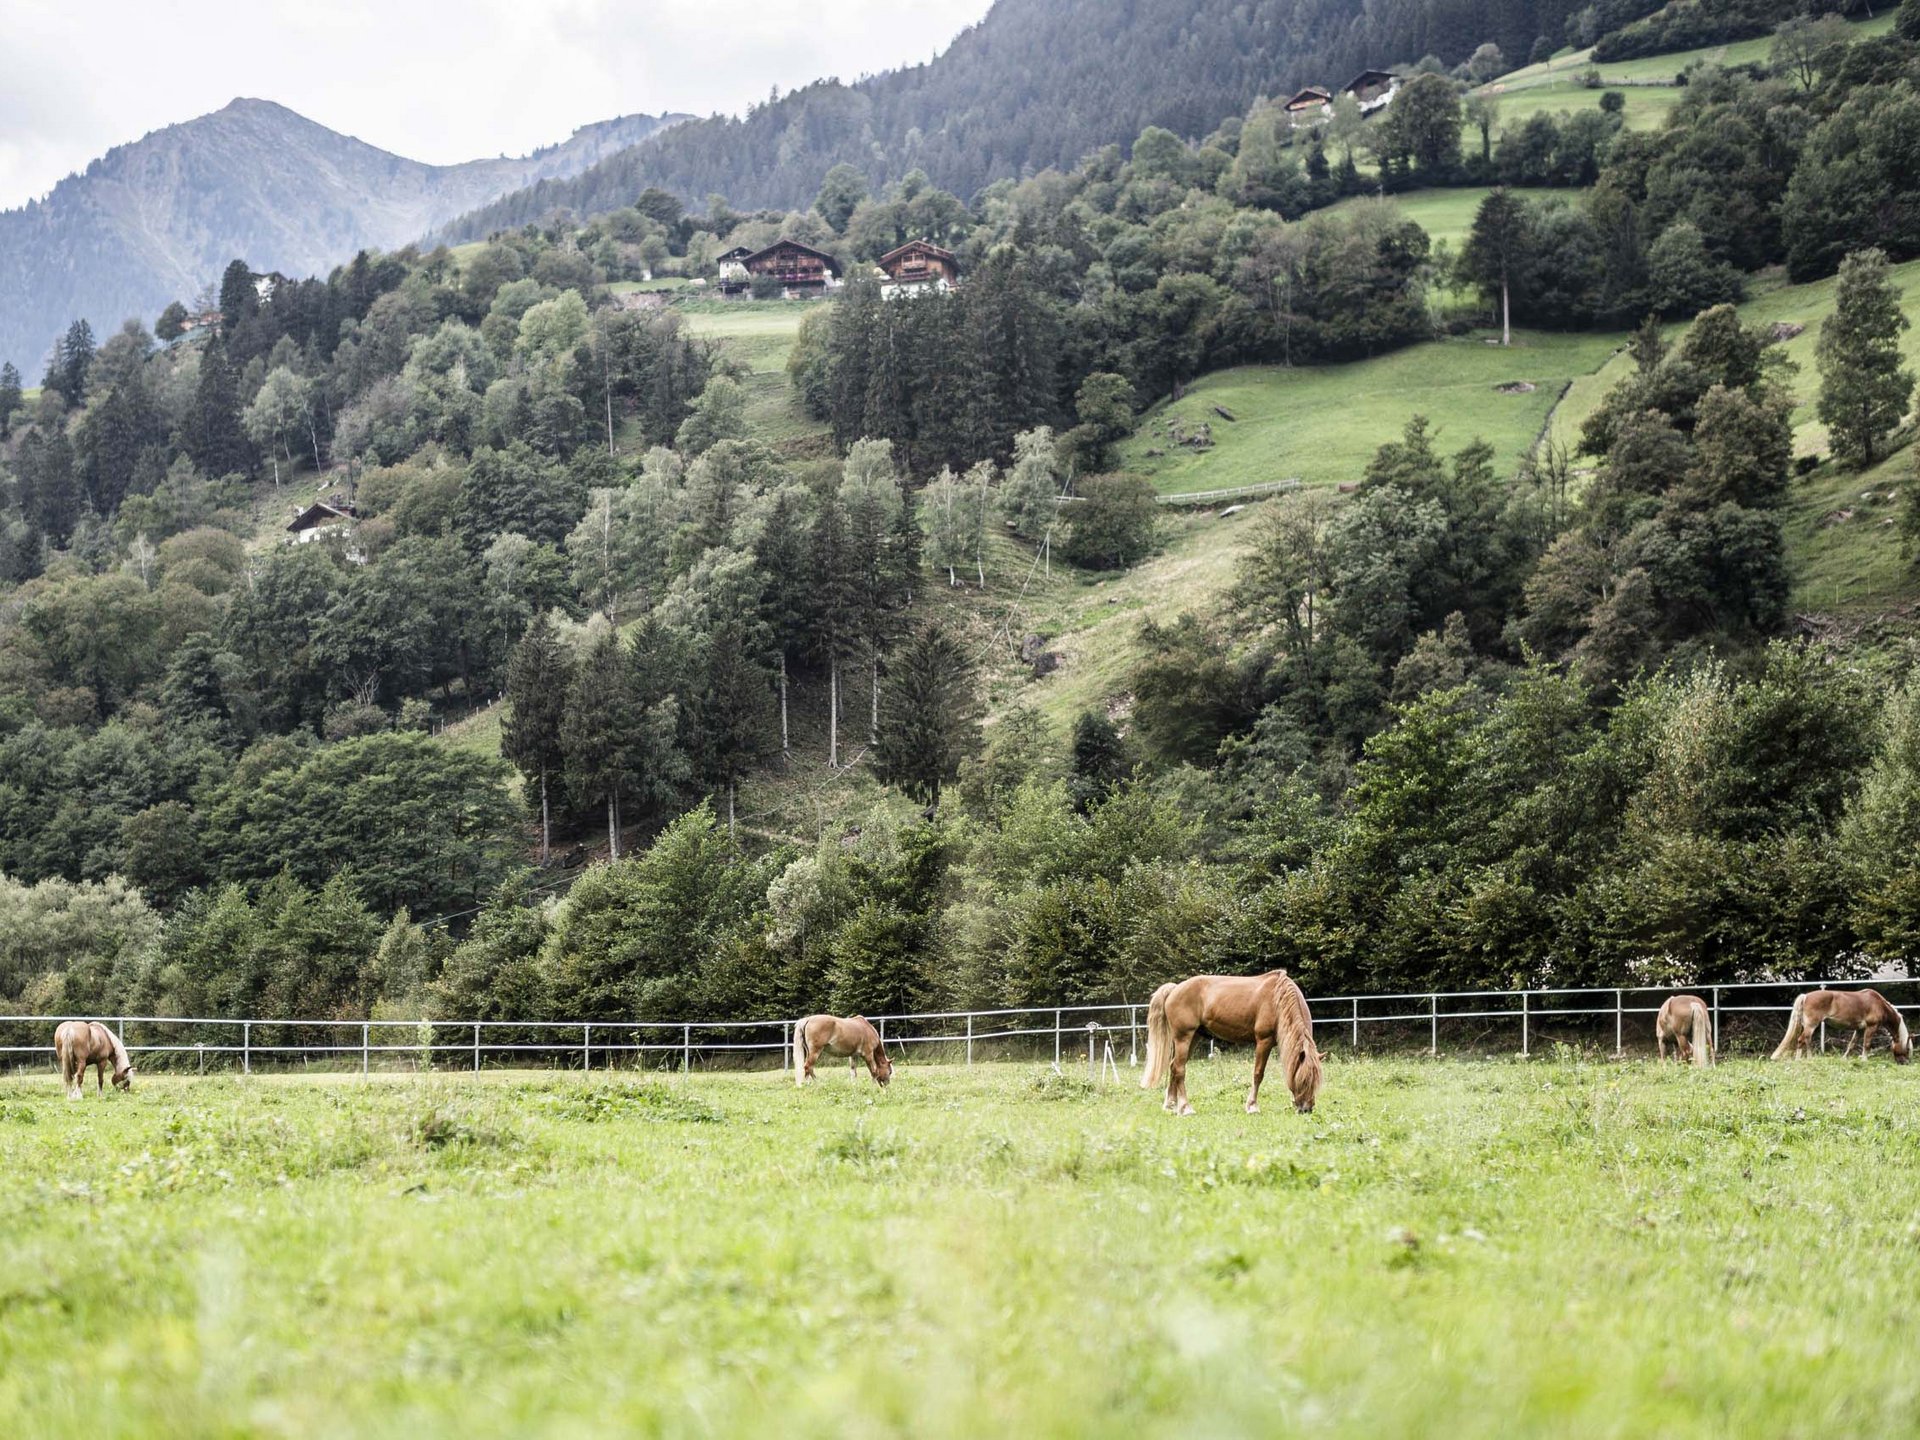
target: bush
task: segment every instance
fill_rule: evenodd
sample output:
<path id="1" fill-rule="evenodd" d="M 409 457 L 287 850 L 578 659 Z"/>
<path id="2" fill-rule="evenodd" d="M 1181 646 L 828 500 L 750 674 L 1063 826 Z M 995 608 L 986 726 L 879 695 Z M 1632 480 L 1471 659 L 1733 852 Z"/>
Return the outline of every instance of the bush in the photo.
<path id="1" fill-rule="evenodd" d="M 1072 562 L 1089 568 L 1108 570 L 1125 568 L 1143 558 L 1152 549 L 1158 510 L 1156 492 L 1148 480 L 1133 474 L 1090 475 L 1076 484 L 1080 502 L 1071 508 L 1069 531 L 1062 553 Z"/>

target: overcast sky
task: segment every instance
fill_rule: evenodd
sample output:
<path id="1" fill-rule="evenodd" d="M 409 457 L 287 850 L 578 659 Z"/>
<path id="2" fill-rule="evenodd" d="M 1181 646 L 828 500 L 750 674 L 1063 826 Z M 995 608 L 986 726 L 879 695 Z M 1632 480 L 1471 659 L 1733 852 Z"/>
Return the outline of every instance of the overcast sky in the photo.
<path id="1" fill-rule="evenodd" d="M 276 101 L 322 124 L 410 158 L 439 163 L 533 150 L 595 120 L 636 112 L 738 112 L 777 85 L 783 92 L 829 74 L 843 79 L 928 59 L 989 8 L 989 0 L 906 8 L 883 0 L 817 0 L 775 7 L 665 0 L 473 0 L 435 5 L 412 0 L 258 0 L 246 7 L 195 0 L 28 0 L 0 5 L 0 209 L 36 198 L 116 144 L 216 109 L 239 95 Z"/>

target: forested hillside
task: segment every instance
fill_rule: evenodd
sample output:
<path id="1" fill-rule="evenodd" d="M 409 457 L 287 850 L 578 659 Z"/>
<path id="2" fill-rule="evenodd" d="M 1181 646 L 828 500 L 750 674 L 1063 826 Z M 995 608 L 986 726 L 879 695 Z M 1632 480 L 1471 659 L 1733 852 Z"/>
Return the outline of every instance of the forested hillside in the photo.
<path id="1" fill-rule="evenodd" d="M 1105 145 L 1127 142 L 1151 125 L 1196 139 L 1261 95 L 1285 95 L 1302 84 L 1341 85 L 1362 69 L 1433 56 L 1453 66 L 1489 40 L 1518 60 L 1544 39 L 1557 48 L 1579 0 L 1387 0 L 1359 8 L 1344 0 L 1002 0 L 933 62 L 850 83 L 824 80 L 754 108 L 744 118 L 711 117 L 617 154 L 574 179 L 539 184 L 466 215 L 443 231 L 448 239 L 474 239 L 564 210 L 583 217 L 615 210 L 650 185 L 696 200 L 719 193 L 738 205 L 805 205 L 832 165 L 850 162 L 876 187 L 921 169 L 940 187 L 966 198 L 991 181 L 1074 164 Z"/>
<path id="2" fill-rule="evenodd" d="M 0 1001 L 50 1009 L 657 1019 L 1141 998 L 1170 974 L 1286 964 L 1312 988 L 1668 983 L 1852 973 L 1909 958 L 1920 932 L 1920 710 L 1913 412 L 1920 177 L 1902 165 L 1920 78 L 1920 0 L 1888 26 L 1788 29 L 1763 64 L 1693 64 L 1658 126 L 1628 127 L 1624 99 L 1476 122 L 1491 85 L 1416 66 L 1382 115 L 1298 129 L 1262 97 L 1189 140 L 1158 126 L 1074 165 L 956 196 L 919 172 L 877 189 L 851 166 L 827 173 L 806 210 L 697 209 L 656 186 L 592 221 L 527 225 L 461 248 L 376 253 L 261 298 L 244 260 L 225 270 L 215 331 L 163 349 L 136 323 L 100 342 L 76 321 L 33 397 L 0 369 L 0 959 Z M 1155 480 L 1230 456 L 1246 482 L 1287 478 L 1260 433 L 1292 396 L 1294 428 L 1323 437 L 1298 489 L 1244 508 L 1171 515 Z M 709 298 L 719 253 L 786 235 L 829 252 L 850 278 L 831 298 Z M 953 248 L 964 277 L 952 292 L 889 296 L 872 262 L 920 234 Z M 1870 551 L 1882 595 L 1823 610 L 1809 582 Z"/>
<path id="3" fill-rule="evenodd" d="M 258 270 L 298 276 L 324 272 L 364 247 L 396 248 L 487 199 L 543 178 L 569 176 L 651 134 L 675 117 L 634 115 L 584 127 L 566 141 L 528 155 L 437 167 L 412 161 L 330 130 L 269 101 L 239 99 L 213 114 L 163 129 L 113 151 L 59 184 L 47 198 L 0 214 L 0 357 L 36 372 L 56 337 L 76 318 L 104 332 L 129 317 L 152 317 L 172 299 L 190 303 L 233 254 L 246 254 Z"/>

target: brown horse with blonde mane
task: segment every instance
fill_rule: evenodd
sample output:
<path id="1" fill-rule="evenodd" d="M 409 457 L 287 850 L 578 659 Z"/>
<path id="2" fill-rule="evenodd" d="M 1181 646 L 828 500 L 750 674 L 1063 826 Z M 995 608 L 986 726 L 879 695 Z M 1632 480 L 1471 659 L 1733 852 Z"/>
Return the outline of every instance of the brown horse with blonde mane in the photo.
<path id="1" fill-rule="evenodd" d="M 1701 998 L 1690 995 L 1677 995 L 1665 1000 L 1656 1017 L 1656 1038 L 1660 1060 L 1666 1059 L 1666 1043 L 1670 1039 L 1675 1042 L 1679 1061 L 1701 1067 L 1711 1066 L 1715 1059 L 1710 1009 Z"/>
<path id="2" fill-rule="evenodd" d="M 1143 1089 L 1168 1081 L 1164 1108 L 1178 1114 L 1194 1114 L 1186 1089 L 1186 1066 L 1195 1036 L 1202 1031 L 1225 1043 L 1255 1043 L 1252 1085 L 1245 1106 L 1248 1113 L 1257 1113 L 1259 1092 L 1270 1053 L 1280 1047 L 1282 1072 L 1299 1113 L 1312 1113 L 1322 1080 L 1321 1058 L 1313 1040 L 1311 1015 L 1301 990 L 1282 969 L 1256 976 L 1204 975 L 1162 985 L 1153 996 L 1148 1009 L 1148 1042 L 1141 1083 Z"/>
<path id="3" fill-rule="evenodd" d="M 842 1018 L 827 1014 L 817 1014 L 796 1022 L 794 1029 L 792 1053 L 796 1084 L 803 1085 L 814 1076 L 815 1062 L 823 1055 L 849 1058 L 851 1072 L 854 1056 L 864 1060 L 873 1079 L 884 1087 L 891 1079 L 892 1067 L 877 1029 L 862 1016 Z"/>
<path id="4" fill-rule="evenodd" d="M 135 1073 L 130 1057 L 119 1036 L 100 1022 L 69 1020 L 57 1026 L 54 1042 L 57 1059 L 69 1100 L 82 1098 L 85 1073 L 89 1065 L 95 1066 L 100 1091 L 104 1092 L 109 1065 L 114 1085 L 121 1090 L 130 1089 Z"/>
<path id="5" fill-rule="evenodd" d="M 1911 1040 L 1908 1026 L 1898 1010 L 1875 989 L 1844 991 L 1824 989 L 1802 994 L 1793 1003 L 1786 1034 L 1771 1057 L 1776 1060 L 1808 1055 L 1815 1029 L 1824 1022 L 1851 1031 L 1844 1055 L 1851 1054 L 1855 1040 L 1861 1040 L 1861 1056 L 1865 1059 L 1879 1029 L 1884 1026 L 1892 1032 L 1892 1057 L 1900 1065 L 1910 1062 Z"/>

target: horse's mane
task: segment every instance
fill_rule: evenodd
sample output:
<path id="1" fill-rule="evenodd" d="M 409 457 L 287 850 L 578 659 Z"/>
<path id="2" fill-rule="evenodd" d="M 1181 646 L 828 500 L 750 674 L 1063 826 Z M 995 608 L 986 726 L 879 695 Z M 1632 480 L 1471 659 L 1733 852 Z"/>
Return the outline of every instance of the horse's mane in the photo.
<path id="1" fill-rule="evenodd" d="M 120 1036 L 108 1026 L 101 1024 L 101 1029 L 108 1037 L 113 1056 L 114 1067 L 116 1075 L 125 1073 L 132 1068 L 129 1054 Z"/>
<path id="2" fill-rule="evenodd" d="M 1310 1065 L 1317 1069 L 1319 1065 L 1319 1055 L 1314 1041 L 1311 1012 L 1299 987 L 1284 970 L 1276 973 L 1276 996 L 1279 1022 L 1284 1038 L 1283 1055 L 1298 1055 L 1298 1059 L 1289 1072 Z"/>

